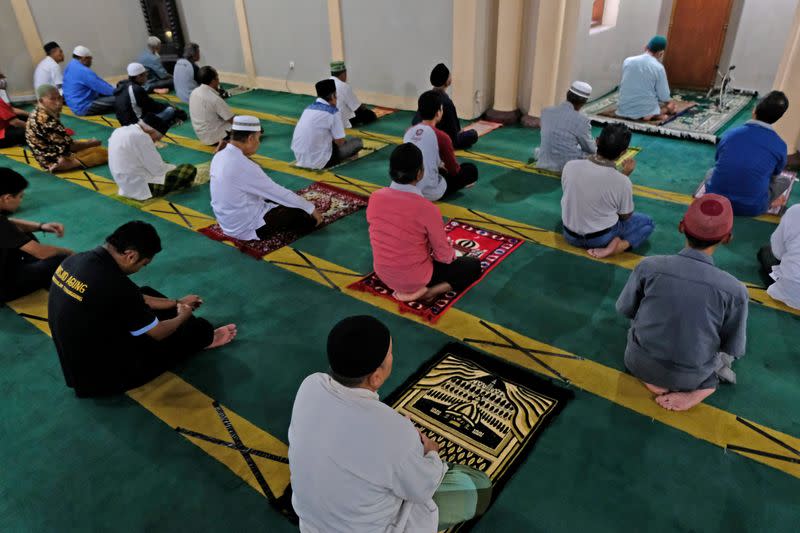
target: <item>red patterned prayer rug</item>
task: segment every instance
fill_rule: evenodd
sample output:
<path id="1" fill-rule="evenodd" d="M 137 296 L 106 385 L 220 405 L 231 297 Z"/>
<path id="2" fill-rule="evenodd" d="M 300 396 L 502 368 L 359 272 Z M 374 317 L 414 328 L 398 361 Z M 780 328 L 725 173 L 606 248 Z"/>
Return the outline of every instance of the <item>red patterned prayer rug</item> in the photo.
<path id="1" fill-rule="evenodd" d="M 321 183 L 314 183 L 296 193 L 313 203 L 322 214 L 323 221 L 316 230 L 367 206 L 367 198 L 363 196 L 329 185 Z M 276 232 L 269 239 L 244 241 L 225 235 L 218 223 L 198 230 L 198 231 L 215 240 L 229 242 L 236 246 L 241 251 L 259 259 L 273 251 L 291 243 L 303 235 L 292 232 Z"/>
<path id="2" fill-rule="evenodd" d="M 445 230 L 459 256 L 465 255 L 477 258 L 481 261 L 482 275 L 478 280 L 462 292 L 452 291 L 446 293 L 434 301 L 425 303 L 416 301 L 406 302 L 401 302 L 392 296 L 393 291 L 380 280 L 374 272 L 362 279 L 350 285 L 349 288 L 379 295 L 397 302 L 401 312 L 413 313 L 423 317 L 434 324 L 442 315 L 448 309 L 476 284 L 480 282 L 486 275 L 490 271 L 505 259 L 525 241 L 516 238 L 475 227 L 457 220 L 451 220 L 445 226 Z"/>

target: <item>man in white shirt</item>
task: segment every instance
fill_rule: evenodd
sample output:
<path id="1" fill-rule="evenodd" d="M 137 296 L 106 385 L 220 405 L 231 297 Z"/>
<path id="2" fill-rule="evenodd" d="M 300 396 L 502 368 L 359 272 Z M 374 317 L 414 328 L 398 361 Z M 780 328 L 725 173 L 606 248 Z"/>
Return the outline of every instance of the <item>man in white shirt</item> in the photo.
<path id="1" fill-rule="evenodd" d="M 296 166 L 312 169 L 320 169 L 335 165 L 353 156 L 364 147 L 360 138 L 346 138 L 341 116 L 337 107 L 337 95 L 335 82 L 331 79 L 318 81 L 315 85 L 318 99 L 304 110 L 294 130 L 291 147 L 296 159 Z"/>
<path id="2" fill-rule="evenodd" d="M 243 115 L 234 117 L 230 142 L 213 157 L 210 168 L 210 183 L 211 205 L 218 223 L 226 235 L 241 240 L 267 239 L 277 231 L 292 231 L 298 233 L 307 233 L 322 222 L 322 216 L 312 203 L 291 191 L 279 185 L 266 175 L 261 167 L 249 158 L 258 151 L 262 130 L 260 123 L 256 117 Z"/>
<path id="3" fill-rule="evenodd" d="M 155 196 L 162 196 L 172 191 L 188 187 L 193 183 L 197 170 L 193 165 L 185 164 L 177 166 L 165 163 L 156 149 L 155 145 L 167 131 L 169 124 L 153 113 L 145 115 L 138 123 L 116 128 L 109 139 L 109 168 L 113 178 L 118 185 L 120 196 L 142 201 Z"/>
<path id="4" fill-rule="evenodd" d="M 356 127 L 368 124 L 377 120 L 376 114 L 370 109 L 360 102 L 351 87 L 347 82 L 348 74 L 344 61 L 334 61 L 330 63 L 331 73 L 331 78 L 334 82 L 336 86 L 337 106 L 340 112 L 344 128 Z"/>
<path id="5" fill-rule="evenodd" d="M 327 342 L 329 373 L 315 373 L 306 378 L 300 386 L 294 403 L 288 435 L 293 507 L 300 520 L 300 531 L 309 533 L 326 532 L 356 533 L 377 532 L 436 532 L 481 515 L 491 499 L 491 481 L 485 474 L 472 468 L 444 463 L 438 455 L 439 445 L 417 429 L 412 422 L 379 400 L 378 390 L 391 375 L 393 359 L 391 334 L 386 326 L 371 316 L 346 317 L 331 330 Z"/>
<path id="6" fill-rule="evenodd" d="M 227 104 L 218 93 L 219 81 L 218 73 L 213 67 L 205 66 L 199 70 L 200 85 L 193 90 L 189 98 L 189 104 L 190 116 L 193 128 L 199 140 L 207 145 L 217 145 L 227 137 L 234 114 Z"/>
<path id="7" fill-rule="evenodd" d="M 60 92 L 63 82 L 63 74 L 59 63 L 64 61 L 63 49 L 55 42 L 51 41 L 44 45 L 44 50 L 47 56 L 40 61 L 35 70 L 34 75 L 34 90 L 42 85 L 51 85 L 57 87 Z"/>
<path id="8" fill-rule="evenodd" d="M 632 184 L 628 177 L 635 169 L 635 162 L 631 159 L 624 161 L 622 173 L 617 170 L 615 161 L 629 147 L 631 131 L 624 124 L 610 124 L 605 126 L 597 141 L 597 154 L 584 159 L 570 161 L 564 166 L 561 180 L 563 192 L 561 203 L 563 228 L 563 236 L 571 245 L 587 249 L 589 255 L 596 258 L 603 258 L 618 254 L 641 245 L 654 230 L 654 222 L 649 216 L 634 212 Z"/>
<path id="9" fill-rule="evenodd" d="M 800 309 L 800 205 L 793 205 L 784 213 L 778 226 L 770 238 L 770 244 L 759 250 L 758 257 L 767 280 L 771 283 L 766 292 L 775 299 L 795 309 Z"/>

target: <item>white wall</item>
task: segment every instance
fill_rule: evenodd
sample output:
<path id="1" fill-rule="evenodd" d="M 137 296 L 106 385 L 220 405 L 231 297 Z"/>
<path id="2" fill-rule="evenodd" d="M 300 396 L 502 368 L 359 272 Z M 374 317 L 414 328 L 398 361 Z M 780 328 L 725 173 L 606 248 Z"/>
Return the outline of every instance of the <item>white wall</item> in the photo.
<path id="1" fill-rule="evenodd" d="M 200 65 L 210 65 L 222 72 L 245 73 L 240 37 L 233 0 L 179 0 L 179 5 L 187 41 L 195 42 L 200 45 L 201 55 Z M 266 24 L 260 29 L 254 20 L 249 26 L 251 37 L 255 31 L 270 31 L 270 25 Z M 130 0 L 126 0 L 133 4 L 139 4 Z M 138 18 L 143 20 L 141 13 Z"/>
<path id="2" fill-rule="evenodd" d="M 400 1 L 346 0 L 341 3 L 345 54 L 350 80 L 357 89 L 368 92 L 388 94 L 413 100 L 422 92 L 430 88 L 429 75 L 433 66 L 442 61 L 452 67 L 452 12 L 454 0 L 406 0 Z"/>
<path id="3" fill-rule="evenodd" d="M 313 83 L 330 75 L 331 50 L 327 6 L 326 0 L 300 0 L 282 1 L 246 0 L 246 9 L 257 75 L 265 77 L 284 79 L 288 76 L 290 81 L 294 80 Z M 295 69 L 290 72 L 288 68 L 290 60 L 295 62 Z M 363 79 L 365 72 L 353 73 Z"/>
<path id="4" fill-rule="evenodd" d="M 127 64 L 133 61 L 144 49 L 147 36 L 147 31 L 142 10 L 138 1 L 124 0 L 28 0 L 32 14 L 43 42 L 57 41 L 65 52 L 65 66 L 70 60 L 72 49 L 78 44 L 86 46 L 93 52 L 93 68 L 100 76 L 107 77 L 124 75 Z M 30 62 L 30 58 L 21 40 L 16 43 L 15 49 Z"/>
<path id="5" fill-rule="evenodd" d="M 10 2 L 0 2 L 0 72 L 4 73 L 8 80 L 8 92 L 10 96 L 21 95 L 31 95 L 33 91 L 33 67 L 31 58 L 26 48 L 12 8 Z"/>

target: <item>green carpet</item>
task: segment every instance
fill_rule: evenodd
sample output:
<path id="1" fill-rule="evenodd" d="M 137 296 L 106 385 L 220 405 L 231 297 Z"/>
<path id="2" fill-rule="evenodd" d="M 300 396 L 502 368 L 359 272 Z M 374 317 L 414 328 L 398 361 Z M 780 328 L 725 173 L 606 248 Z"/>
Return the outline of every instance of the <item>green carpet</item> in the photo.
<path id="1" fill-rule="evenodd" d="M 0 388 L 5 394 L 0 424 L 5 460 L 0 487 L 0 527 L 4 531 L 103 530 L 133 531 L 210 530 L 293 530 L 251 487 L 130 399 L 77 400 L 65 386 L 51 340 L 7 308 L 1 308 Z M 64 221 L 68 230 L 62 244 L 80 250 L 96 246 L 114 227 L 134 218 L 155 224 L 165 250 L 133 280 L 177 297 L 194 291 L 207 302 L 200 314 L 217 323 L 237 322 L 240 333 L 234 344 L 217 351 L 200 354 L 175 370 L 184 380 L 285 442 L 295 390 L 306 374 L 325 369 L 325 336 L 337 318 L 356 313 L 371 313 L 387 323 L 395 337 L 395 368 L 383 394 L 395 388 L 449 340 L 448 336 L 248 256 L 181 227 L 4 157 L 3 162 L 31 180 L 19 218 Z M 575 398 L 543 436 L 478 526 L 476 531 L 794 531 L 800 514 L 799 479 L 708 443 L 578 389 Z M 627 323 L 613 309 L 629 271 L 528 242 L 457 303 L 456 308 L 621 371 Z M 748 355 L 738 365 L 739 385 L 721 388 L 707 402 L 792 435 L 799 435 L 797 337 L 798 317 L 752 303 L 748 328 Z M 557 180 L 481 163 L 479 185 L 449 202 L 558 232 L 560 185 Z M 713 160 L 713 146 L 636 134 L 633 144 L 642 147 L 634 182 L 688 194 Z M 363 210 L 300 240 L 294 245 L 305 252 L 361 273 L 372 269 L 366 224 Z M 759 281 L 754 252 L 768 239 L 774 224 L 737 218 L 734 241 L 718 253 L 716 263 L 741 279 Z M 676 228 L 685 207 L 655 200 L 637 199 L 637 209 L 652 215 L 658 227 L 642 254 L 674 253 L 683 245 Z M 525 161 L 538 142 L 538 131 L 505 126 L 480 139 L 475 150 Z M 256 90 L 230 99 L 233 106 L 297 117 L 310 97 Z M 388 148 L 337 169 L 341 174 L 378 184 L 387 184 Z M 289 162 L 292 126 L 265 122 L 266 139 L 261 154 Z M 207 184 L 170 197 L 173 202 L 211 215 Z M 386 117 L 365 129 L 401 136 L 412 114 L 403 112 Z M 160 151 L 168 162 L 205 162 L 211 155 L 170 144 Z M 63 121 L 81 136 L 107 139 L 112 129 L 67 116 Z M 271 171 L 270 177 L 293 190 L 309 184 L 307 179 Z M 174 131 L 193 138 L 189 123 Z M 110 178 L 107 166 L 92 171 Z"/>

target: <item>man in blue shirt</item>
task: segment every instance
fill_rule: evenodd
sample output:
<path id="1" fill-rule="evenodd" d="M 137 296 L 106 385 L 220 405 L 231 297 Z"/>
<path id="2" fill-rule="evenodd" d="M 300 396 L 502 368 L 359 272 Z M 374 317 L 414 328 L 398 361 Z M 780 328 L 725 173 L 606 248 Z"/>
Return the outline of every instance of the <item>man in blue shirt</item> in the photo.
<path id="1" fill-rule="evenodd" d="M 91 52 L 87 47 L 79 45 L 73 50 L 73 58 L 67 66 L 64 72 L 62 89 L 64 99 L 71 110 L 79 116 L 103 114 L 113 112 L 115 100 L 113 95 L 114 89 L 111 85 L 97 75 L 91 68 L 93 58 Z"/>
<path id="2" fill-rule="evenodd" d="M 752 120 L 725 133 L 717 146 L 715 166 L 709 171 L 709 177 L 706 184 L 706 192 L 719 194 L 728 198 L 733 206 L 734 214 L 742 216 L 757 216 L 763 214 L 772 206 L 779 206 L 786 200 L 780 197 L 791 184 L 791 179 L 780 175 L 787 163 L 787 145 L 773 129 L 772 124 L 782 117 L 788 107 L 788 100 L 785 94 L 779 91 L 772 91 L 754 108 Z"/>
<path id="3" fill-rule="evenodd" d="M 173 89 L 174 85 L 173 78 L 164 67 L 160 58 L 161 41 L 158 37 L 150 36 L 147 40 L 146 48 L 135 61 L 141 64 L 147 69 L 148 77 L 144 87 L 148 92 L 152 92 L 156 89 Z"/>
<path id="4" fill-rule="evenodd" d="M 622 68 L 622 78 L 620 84 L 618 106 L 616 114 L 621 117 L 647 121 L 661 121 L 676 112 L 676 107 L 674 102 L 670 100 L 670 90 L 665 70 L 661 62 L 664 56 L 667 41 L 664 36 L 656 35 L 648 43 L 643 54 L 625 59 Z"/>

